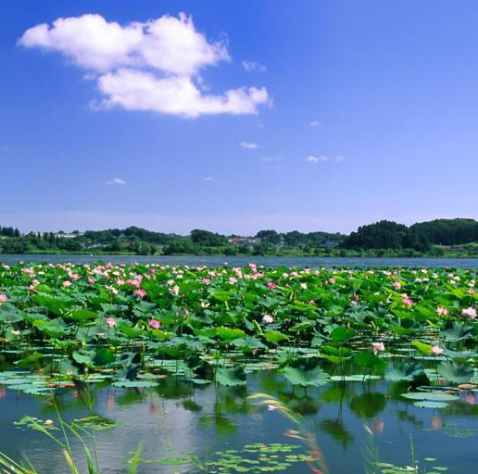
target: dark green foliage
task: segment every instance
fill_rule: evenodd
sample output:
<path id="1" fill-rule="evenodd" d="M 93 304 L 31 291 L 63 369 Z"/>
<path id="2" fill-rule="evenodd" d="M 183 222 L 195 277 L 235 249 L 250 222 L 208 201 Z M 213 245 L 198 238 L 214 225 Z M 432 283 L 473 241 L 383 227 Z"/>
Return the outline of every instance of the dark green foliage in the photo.
<path id="1" fill-rule="evenodd" d="M 451 246 L 462 245 L 478 241 L 478 220 L 458 218 L 456 219 L 438 219 L 433 221 L 414 224 L 410 227 L 390 221 L 383 221 L 359 227 L 357 231 L 352 233 L 340 246 L 345 249 L 362 249 L 366 250 L 373 249 L 409 249 L 421 252 L 430 251 L 433 245 L 444 245 Z M 435 248 L 432 256 L 439 256 L 443 255 L 443 249 Z"/>

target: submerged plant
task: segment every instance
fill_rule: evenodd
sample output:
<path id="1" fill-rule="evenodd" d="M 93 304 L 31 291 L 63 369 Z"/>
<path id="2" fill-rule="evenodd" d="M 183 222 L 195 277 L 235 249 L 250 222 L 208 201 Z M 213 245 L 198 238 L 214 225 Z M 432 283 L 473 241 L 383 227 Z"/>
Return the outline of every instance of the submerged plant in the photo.
<path id="1" fill-rule="evenodd" d="M 300 440 L 307 449 L 309 458 L 305 459 L 310 469 L 316 474 L 327 474 L 328 470 L 325 458 L 319 447 L 313 430 L 308 425 L 304 418 L 298 413 L 290 409 L 277 399 L 266 394 L 259 393 L 250 396 L 249 399 L 256 402 L 265 407 L 270 411 L 276 411 L 290 421 L 294 425 L 294 429 L 288 430 L 285 436 Z"/>

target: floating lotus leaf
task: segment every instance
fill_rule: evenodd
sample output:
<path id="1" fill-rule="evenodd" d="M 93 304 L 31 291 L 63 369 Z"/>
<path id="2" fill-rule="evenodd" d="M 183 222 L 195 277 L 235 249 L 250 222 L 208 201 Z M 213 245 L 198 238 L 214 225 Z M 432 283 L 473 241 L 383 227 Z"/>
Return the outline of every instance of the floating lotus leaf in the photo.
<path id="1" fill-rule="evenodd" d="M 303 387 L 312 386 L 318 387 L 326 384 L 330 382 L 330 376 L 322 370 L 318 362 L 310 359 L 303 359 L 298 361 L 293 362 L 289 365 L 283 368 L 282 372 L 289 382 L 294 385 L 298 385 Z"/>

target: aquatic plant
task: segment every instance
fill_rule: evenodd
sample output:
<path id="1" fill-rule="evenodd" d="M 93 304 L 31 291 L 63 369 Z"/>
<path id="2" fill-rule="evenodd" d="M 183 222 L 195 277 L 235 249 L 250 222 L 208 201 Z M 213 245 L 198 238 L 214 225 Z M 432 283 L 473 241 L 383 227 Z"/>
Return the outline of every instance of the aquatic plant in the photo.
<path id="1" fill-rule="evenodd" d="M 476 272 L 470 270 L 426 269 L 300 269 L 288 268 L 264 269 L 254 265 L 244 268 L 175 267 L 154 265 L 116 265 L 99 263 L 94 265 L 0 264 L 0 336 L 4 372 L 0 372 L 0 385 L 30 393 L 41 394 L 59 388 L 104 380 L 118 387 L 141 388 L 153 387 L 164 376 L 181 376 L 196 384 L 214 382 L 223 385 L 245 385 L 248 371 L 278 367 L 289 383 L 303 388 L 347 380 L 368 381 L 381 376 L 392 380 L 401 376 L 413 386 L 418 380 L 427 385 L 475 383 L 476 351 L 478 320 L 475 316 L 478 300 Z M 405 357 L 410 365 L 402 364 Z"/>

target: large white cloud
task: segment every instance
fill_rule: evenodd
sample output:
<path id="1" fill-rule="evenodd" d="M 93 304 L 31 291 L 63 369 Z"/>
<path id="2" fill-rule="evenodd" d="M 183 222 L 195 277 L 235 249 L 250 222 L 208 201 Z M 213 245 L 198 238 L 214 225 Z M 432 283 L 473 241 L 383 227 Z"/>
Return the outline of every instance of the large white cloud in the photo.
<path id="1" fill-rule="evenodd" d="M 266 89 L 248 88 L 229 90 L 224 95 L 208 95 L 203 93 L 194 83 L 190 77 L 171 76 L 160 78 L 149 72 L 127 69 L 120 70 L 102 75 L 98 81 L 100 91 L 108 97 L 102 102 L 106 107 L 119 106 L 128 110 L 153 111 L 193 118 L 203 114 L 217 114 L 221 113 L 238 114 L 251 114 L 256 113 L 257 105 L 267 103 L 268 97 Z"/>
<path id="2" fill-rule="evenodd" d="M 123 26 L 115 22 L 108 22 L 99 14 L 87 14 L 79 17 L 61 18 L 54 21 L 52 26 L 41 24 L 28 29 L 18 41 L 22 46 L 60 52 L 79 67 L 95 72 L 99 89 L 105 97 L 100 103 L 108 107 L 118 106 L 128 110 L 145 110 L 188 117 L 196 117 L 202 114 L 256 114 L 259 105 L 270 103 L 266 88 L 235 88 L 220 95 L 205 94 L 201 88 L 200 69 L 230 60 L 226 45 L 222 42 L 209 42 L 205 36 L 196 30 L 191 18 L 181 13 L 178 18 L 167 15 L 144 22 L 134 22 Z"/>

